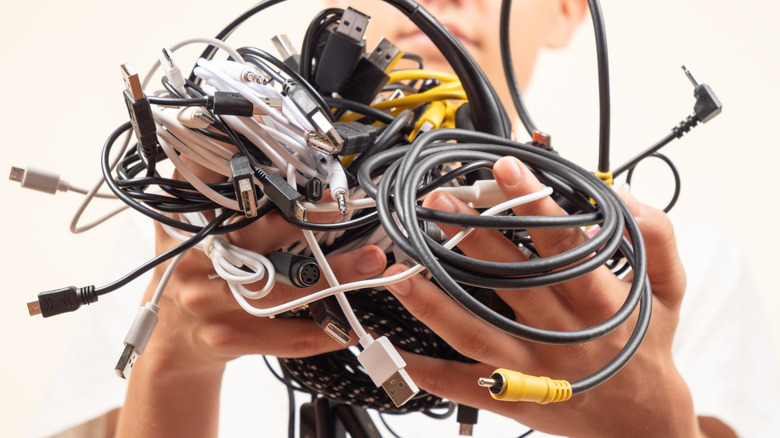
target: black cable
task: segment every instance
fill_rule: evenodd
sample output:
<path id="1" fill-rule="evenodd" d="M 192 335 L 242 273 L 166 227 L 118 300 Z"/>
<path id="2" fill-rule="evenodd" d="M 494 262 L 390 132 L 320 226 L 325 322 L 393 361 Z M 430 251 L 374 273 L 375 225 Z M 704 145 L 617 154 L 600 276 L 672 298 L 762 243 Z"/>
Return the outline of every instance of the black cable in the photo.
<path id="1" fill-rule="evenodd" d="M 643 159 L 655 153 L 663 147 L 675 139 L 680 138 L 698 124 L 698 120 L 695 115 L 691 115 L 674 127 L 670 133 L 656 143 L 623 164 L 613 171 L 613 178 L 634 167 Z"/>
<path id="2" fill-rule="evenodd" d="M 358 102 L 345 99 L 323 96 L 323 99 L 326 104 L 334 108 L 342 108 L 365 116 L 377 121 L 387 124 L 392 123 L 395 118 L 391 115 L 380 110 L 378 110 L 368 105 Z"/>
<path id="3" fill-rule="evenodd" d="M 675 187 L 672 198 L 669 202 L 663 209 L 666 214 L 673 208 L 679 198 L 681 187 L 681 178 L 678 170 L 671 160 L 665 155 L 658 153 L 654 153 L 648 157 L 652 157 L 659 158 L 667 164 L 673 175 Z M 626 176 L 626 184 L 631 185 L 631 182 L 636 165 L 630 168 Z"/>
<path id="4" fill-rule="evenodd" d="M 525 438 L 531 435 L 531 434 L 536 431 L 534 429 L 530 429 L 518 437 L 519 438 Z"/>
<path id="5" fill-rule="evenodd" d="M 372 144 L 361 154 L 348 165 L 347 171 L 353 174 L 357 171 L 365 160 L 377 153 L 389 148 L 394 139 L 399 135 L 406 126 L 412 112 L 408 109 L 400 112 L 390 124 L 380 133 Z"/>
<path id="6" fill-rule="evenodd" d="M 178 107 L 199 106 L 206 106 L 208 99 L 204 98 L 175 98 L 153 97 L 148 97 L 151 104 L 162 106 L 174 106 Z"/>
<path id="7" fill-rule="evenodd" d="M 434 130 L 423 135 L 409 147 L 380 154 L 368 160 L 358 174 L 359 183 L 369 195 L 381 200 L 387 199 L 391 181 L 395 183 L 393 204 L 398 218 L 404 226 L 405 233 L 400 232 L 389 210 L 390 204 L 379 201 L 377 207 L 383 226 L 395 244 L 426 267 L 443 290 L 470 312 L 502 331 L 524 339 L 545 343 L 564 344 L 585 342 L 599 338 L 615 330 L 630 317 L 637 305 L 640 305 L 640 316 L 634 331 L 623 349 L 604 367 L 586 378 L 572 384 L 573 393 L 577 394 L 602 383 L 627 363 L 643 338 L 649 323 L 651 293 L 646 278 L 646 253 L 636 223 L 628 210 L 615 193 L 589 172 L 551 153 L 493 136 L 463 130 Z M 540 171 L 553 173 L 577 186 L 593 199 L 604 215 L 605 224 L 617 220 L 613 233 L 620 236 L 617 247 L 610 238 L 610 248 L 601 250 L 591 257 L 592 252 L 579 251 L 587 259 L 575 266 L 552 272 L 545 271 L 529 277 L 495 279 L 464 272 L 436 258 L 429 247 L 430 241 L 417 226 L 416 186 L 430 168 L 448 161 L 459 161 L 485 157 L 492 154 L 495 160 L 504 155 L 514 156 Z M 487 284 L 494 289 L 497 284 L 516 288 L 519 282 L 531 286 L 556 284 L 587 273 L 589 269 L 574 276 L 566 271 L 577 271 L 602 254 L 610 256 L 616 251 L 618 246 L 636 273 L 626 300 L 619 310 L 606 320 L 589 328 L 567 332 L 542 330 L 526 326 L 497 313 L 472 297 L 457 281 L 480 286 Z M 403 157 L 385 171 L 378 187 L 367 177 L 383 158 L 394 155 Z M 464 142 L 481 142 L 480 152 L 474 151 L 473 146 L 447 143 L 438 147 L 435 142 L 453 140 Z M 624 228 L 632 242 L 622 237 Z"/>
<path id="8" fill-rule="evenodd" d="M 606 39 L 606 33 L 600 4 L 598 0 L 588 0 L 589 7 L 593 24 L 596 43 L 598 80 L 599 88 L 599 149 L 598 170 L 603 173 L 610 172 L 609 154 L 610 156 L 610 116 L 611 110 L 609 80 L 608 53 Z"/>
<path id="9" fill-rule="evenodd" d="M 523 101 L 522 94 L 518 84 L 511 52 L 510 26 L 511 8 L 512 0 L 503 0 L 501 5 L 499 29 L 499 39 L 502 62 L 505 78 L 512 99 L 516 110 L 529 136 L 533 137 L 533 132 L 537 130 L 536 126 L 532 120 Z"/>
<path id="10" fill-rule="evenodd" d="M 278 59 L 272 56 L 266 52 L 260 49 L 251 47 L 244 47 L 237 49 L 239 54 L 246 57 L 248 61 L 258 58 L 269 62 L 278 68 L 290 77 L 294 81 L 305 88 L 316 101 L 318 105 L 324 109 L 329 118 L 330 116 L 331 122 L 335 121 L 329 105 L 307 80 L 306 81 L 295 71 Z"/>
<path id="11" fill-rule="evenodd" d="M 210 222 L 187 240 L 148 261 L 123 277 L 109 284 L 94 290 L 95 294 L 99 296 L 112 292 L 124 286 L 153 268 L 178 255 L 192 248 L 209 235 L 221 224 L 229 219 L 235 213 L 232 211 L 225 211 Z"/>

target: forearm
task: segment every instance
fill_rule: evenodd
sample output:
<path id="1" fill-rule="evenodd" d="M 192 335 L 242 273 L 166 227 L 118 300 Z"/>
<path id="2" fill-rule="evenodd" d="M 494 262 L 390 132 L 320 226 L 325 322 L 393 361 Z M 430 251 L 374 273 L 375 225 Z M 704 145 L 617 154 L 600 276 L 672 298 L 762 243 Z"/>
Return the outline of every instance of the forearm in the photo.
<path id="1" fill-rule="evenodd" d="M 213 437 L 217 435 L 219 415 L 219 396 L 224 368 L 195 372 L 177 367 L 172 367 L 156 358 L 152 350 L 139 359 L 132 373 L 125 403 L 120 412 L 116 437 L 165 437 L 176 436 L 199 437 Z"/>

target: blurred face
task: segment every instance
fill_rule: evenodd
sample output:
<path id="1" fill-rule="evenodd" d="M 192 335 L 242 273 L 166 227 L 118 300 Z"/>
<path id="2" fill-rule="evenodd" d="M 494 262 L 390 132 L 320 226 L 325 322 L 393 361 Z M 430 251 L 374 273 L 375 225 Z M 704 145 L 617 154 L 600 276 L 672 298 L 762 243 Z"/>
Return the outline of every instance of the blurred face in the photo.
<path id="1" fill-rule="evenodd" d="M 520 88 L 528 86 L 539 50 L 543 47 L 555 48 L 565 45 L 574 29 L 581 20 L 586 6 L 586 0 L 514 0 L 512 7 L 511 24 L 512 54 Z M 487 74 L 505 104 L 511 104 L 503 74 L 498 36 L 501 0 L 417 0 L 420 4 L 430 12 L 458 38 Z M 392 6 L 380 0 L 329 0 L 328 5 L 344 8 L 350 6 L 370 16 L 371 20 L 367 30 L 367 49 L 371 50 L 383 35 L 403 51 L 419 54 L 424 58 L 426 69 L 451 71 L 450 67 L 427 36 Z"/>

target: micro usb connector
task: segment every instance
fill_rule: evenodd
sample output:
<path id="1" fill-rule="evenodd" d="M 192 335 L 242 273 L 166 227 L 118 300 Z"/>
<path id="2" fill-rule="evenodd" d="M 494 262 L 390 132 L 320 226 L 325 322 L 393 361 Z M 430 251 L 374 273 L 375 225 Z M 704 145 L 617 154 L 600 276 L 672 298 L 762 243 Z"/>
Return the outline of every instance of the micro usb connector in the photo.
<path id="1" fill-rule="evenodd" d="M 300 193 L 279 175 L 268 171 L 260 167 L 255 170 L 255 175 L 263 186 L 263 192 L 279 209 L 283 214 L 289 217 L 295 217 L 300 220 L 305 220 L 306 216 L 306 210 L 301 201 L 304 197 Z"/>

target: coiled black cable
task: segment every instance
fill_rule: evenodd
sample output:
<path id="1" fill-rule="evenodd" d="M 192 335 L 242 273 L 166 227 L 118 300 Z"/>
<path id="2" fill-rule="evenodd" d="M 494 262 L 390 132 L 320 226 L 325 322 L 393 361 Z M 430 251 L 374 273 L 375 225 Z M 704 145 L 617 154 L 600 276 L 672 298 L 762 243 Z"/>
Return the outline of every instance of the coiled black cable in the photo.
<path id="1" fill-rule="evenodd" d="M 612 332 L 626 322 L 636 307 L 640 304 L 640 316 L 634 331 L 624 347 L 611 362 L 592 375 L 572 384 L 573 393 L 580 393 L 605 381 L 626 364 L 638 347 L 649 325 L 651 293 L 646 277 L 646 254 L 638 227 L 631 214 L 616 194 L 591 173 L 551 153 L 494 136 L 469 131 L 440 129 L 426 133 L 408 147 L 379 154 L 366 161 L 358 174 L 358 180 L 365 191 L 377 200 L 377 210 L 383 226 L 394 243 L 415 260 L 426 267 L 440 286 L 458 303 L 484 321 L 500 330 L 526 340 L 554 344 L 570 344 L 592 341 Z M 549 258 L 514 264 L 483 263 L 463 257 L 458 264 L 451 262 L 459 258 L 434 251 L 435 243 L 421 231 L 418 222 L 417 188 L 424 175 L 432 168 L 447 162 L 476 160 L 496 160 L 503 156 L 514 156 L 539 172 L 553 174 L 569 183 L 574 190 L 591 199 L 602 216 L 601 229 L 596 236 L 604 232 L 608 242 L 600 249 L 594 249 L 591 239 L 581 246 Z M 619 248 L 636 273 L 625 302 L 613 316 L 595 326 L 573 331 L 552 331 L 526 326 L 496 312 L 467 293 L 459 283 L 496 289 L 518 289 L 558 284 L 586 274 L 608 261 Z M 371 169 L 388 160 L 395 162 L 385 171 L 377 187 L 370 177 Z M 555 270 L 564 260 L 574 265 Z M 462 144 L 442 143 L 452 141 L 479 143 L 479 147 L 468 143 Z M 403 226 L 402 231 L 393 218 L 393 211 Z M 630 242 L 623 237 L 624 230 L 629 234 Z M 530 264 L 534 269 L 519 267 L 523 264 Z M 393 200 L 389 200 L 391 186 L 393 190 Z M 551 224 L 561 219 L 550 218 Z"/>

